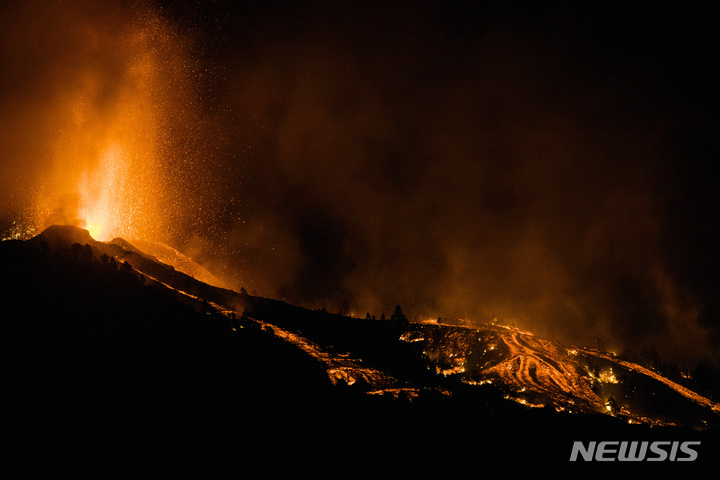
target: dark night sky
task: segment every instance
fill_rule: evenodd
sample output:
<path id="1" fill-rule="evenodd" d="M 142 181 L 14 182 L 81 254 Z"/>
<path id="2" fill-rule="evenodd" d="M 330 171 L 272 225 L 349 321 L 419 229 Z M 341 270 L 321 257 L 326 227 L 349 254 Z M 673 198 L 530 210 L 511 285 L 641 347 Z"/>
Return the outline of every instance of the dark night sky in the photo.
<path id="1" fill-rule="evenodd" d="M 190 179 L 203 187 L 191 209 L 181 205 L 176 245 L 257 292 L 335 311 L 346 297 L 356 315 L 389 313 L 398 302 L 410 316 L 456 315 L 486 321 L 492 316 L 559 339 L 589 343 L 598 338 L 610 348 L 653 346 L 670 357 L 695 360 L 718 351 L 717 194 L 710 164 L 717 158 L 717 32 L 710 12 L 685 5 L 569 2 L 317 2 L 165 1 L 159 9 L 192 44 L 195 89 L 200 105 L 194 115 L 196 137 L 175 142 L 203 153 L 193 157 Z M 6 71 L 0 85 L 17 85 Z"/>

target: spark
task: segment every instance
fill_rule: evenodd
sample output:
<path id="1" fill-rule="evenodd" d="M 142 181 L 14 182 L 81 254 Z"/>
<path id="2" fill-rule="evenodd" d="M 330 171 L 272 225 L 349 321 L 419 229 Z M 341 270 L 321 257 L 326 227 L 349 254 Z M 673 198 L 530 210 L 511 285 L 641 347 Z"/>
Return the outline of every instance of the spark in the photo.
<path id="1" fill-rule="evenodd" d="M 130 240 L 139 239 L 168 243 L 177 237 L 185 226 L 177 219 L 196 214 L 198 200 L 185 187 L 192 181 L 196 185 L 207 180 L 177 163 L 204 165 L 196 159 L 202 152 L 192 134 L 186 133 L 197 116 L 193 69 L 197 68 L 190 45 L 191 39 L 185 38 L 171 21 L 147 5 L 119 21 L 116 29 L 108 29 L 104 18 L 85 16 L 72 32 L 86 32 L 91 38 L 87 53 L 80 53 L 72 75 L 57 75 L 55 87 L 64 92 L 51 112 L 57 127 L 49 138 L 47 149 L 52 168 L 46 170 L 32 196 L 34 205 L 32 223 L 41 230 L 53 224 L 75 225 L 86 229 L 95 240 L 105 241 L 120 237 Z M 57 15 L 73 15 L 73 5 L 58 6 Z M 101 51 L 105 61 L 98 63 L 93 55 Z M 62 65 L 63 72 L 71 70 L 69 65 Z"/>

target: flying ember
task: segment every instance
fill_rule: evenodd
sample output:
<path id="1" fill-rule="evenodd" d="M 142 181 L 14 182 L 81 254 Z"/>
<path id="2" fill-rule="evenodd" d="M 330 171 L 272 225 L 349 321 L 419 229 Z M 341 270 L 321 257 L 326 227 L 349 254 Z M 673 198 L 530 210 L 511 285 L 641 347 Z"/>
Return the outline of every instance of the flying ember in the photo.
<path id="1" fill-rule="evenodd" d="M 192 109 L 193 99 L 188 87 L 189 67 L 187 44 L 168 21 L 152 10 L 138 9 L 118 16 L 110 26 L 91 18 L 85 21 L 85 28 L 70 34 L 68 42 L 82 46 L 73 48 L 73 63 L 59 62 L 54 88 L 61 92 L 55 103 L 43 153 L 47 156 L 47 166 L 33 186 L 25 192 L 33 206 L 27 216 L 27 230 L 43 229 L 52 224 L 74 225 L 87 229 L 94 239 L 106 241 L 116 237 L 168 242 L 169 230 L 186 204 L 181 188 L 176 188 L 177 170 L 171 163 L 178 158 L 193 160 L 172 132 L 178 131 Z M 58 15 L 73 15 L 74 9 L 59 9 Z"/>

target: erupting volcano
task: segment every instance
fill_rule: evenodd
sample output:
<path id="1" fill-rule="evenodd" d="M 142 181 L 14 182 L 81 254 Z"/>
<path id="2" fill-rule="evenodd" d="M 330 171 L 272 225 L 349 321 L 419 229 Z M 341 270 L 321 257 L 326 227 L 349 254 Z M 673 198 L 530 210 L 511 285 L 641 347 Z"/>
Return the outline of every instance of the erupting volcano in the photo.
<path id="1" fill-rule="evenodd" d="M 581 430 L 599 435 L 593 441 L 644 437 L 687 435 L 709 444 L 720 429 L 720 322 L 717 190 L 706 161 L 717 157 L 716 81 L 706 73 L 719 45 L 715 27 L 704 12 L 628 7 L 613 13 L 595 5 L 519 7 L 468 2 L 381 3 L 364 8 L 342 4 L 112 0 L 75 2 L 4 2 L 0 12 L 0 271 L 9 285 L 0 290 L 13 404 L 19 413 L 12 423 L 20 445 L 37 451 L 36 441 L 59 444 L 59 432 L 77 420 L 88 438 L 107 439 L 124 430 L 149 431 L 148 442 L 187 444 L 188 440 L 247 432 L 235 445 L 265 453 L 282 438 L 290 445 L 352 442 L 369 433 L 389 444 L 400 431 L 405 452 L 458 445 L 460 433 L 474 432 L 465 453 L 498 452 L 526 426 L 542 437 L 554 427 L 571 437 Z M 248 426 L 250 416 L 264 426 Z"/>
<path id="2" fill-rule="evenodd" d="M 46 49 L 39 51 L 31 43 L 33 33 L 24 34 L 12 28 L 5 35 L 14 41 L 6 52 L 11 62 L 21 59 L 38 70 L 26 80 L 28 91 L 44 89 L 39 100 L 43 107 L 24 109 L 19 115 L 33 115 L 32 127 L 24 127 L 22 119 L 14 130 L 33 135 L 37 148 L 23 147 L 31 168 L 30 174 L 13 178 L 16 158 L 10 157 L 4 177 L 15 180 L 4 187 L 11 197 L 3 206 L 13 210 L 13 238 L 25 238 L 53 224 L 75 225 L 87 229 L 96 240 L 109 240 L 116 237 L 168 242 L 177 233 L 183 214 L 195 206 L 191 194 L 185 192 L 188 181 L 181 163 L 199 160 L 203 148 L 196 144 L 188 151 L 197 136 L 187 132 L 195 128 L 196 96 L 189 82 L 193 73 L 191 40 L 180 35 L 172 24 L 151 6 L 135 5 L 125 9 L 121 3 L 85 9 L 81 6 L 49 5 L 39 15 L 33 6 L 10 8 L 12 14 L 42 30 L 40 39 L 47 42 Z"/>

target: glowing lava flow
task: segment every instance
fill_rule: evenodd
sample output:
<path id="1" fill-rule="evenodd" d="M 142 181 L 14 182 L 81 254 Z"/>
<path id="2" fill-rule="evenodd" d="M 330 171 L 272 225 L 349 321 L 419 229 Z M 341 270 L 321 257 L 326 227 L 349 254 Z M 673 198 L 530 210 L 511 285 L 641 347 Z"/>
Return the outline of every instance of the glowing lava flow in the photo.
<path id="1" fill-rule="evenodd" d="M 331 354 L 301 335 L 264 322 L 260 322 L 263 329 L 271 331 L 277 336 L 291 343 L 326 365 L 328 375 L 332 383 L 336 385 L 342 382 L 347 385 L 352 385 L 359 381 L 374 389 L 381 389 L 391 387 L 397 383 L 396 379 L 376 369 L 362 365 L 360 361 L 349 358 Z"/>
<path id="2" fill-rule="evenodd" d="M 652 378 L 666 385 L 681 395 L 701 405 L 708 407 L 715 412 L 720 413 L 720 404 L 716 403 L 705 397 L 696 393 L 691 390 L 668 379 L 650 369 L 634 363 L 615 358 L 605 353 L 594 351 L 584 350 L 585 353 L 616 362 L 626 368 L 637 372 Z"/>
<path id="3" fill-rule="evenodd" d="M 551 341 L 522 332 L 509 330 L 500 332 L 500 339 L 509 350 L 509 355 L 501 362 L 486 371 L 485 375 L 490 378 L 501 377 L 507 385 L 511 385 L 518 391 L 525 392 L 529 390 L 560 401 L 558 407 L 563 407 L 562 402 L 574 405 L 581 401 L 587 409 L 601 412 L 605 410 L 604 403 L 593 390 L 584 368 L 566 349 Z"/>
<path id="4" fill-rule="evenodd" d="M 707 422 L 717 423 L 720 405 L 705 397 L 643 366 L 617 358 L 611 354 L 568 346 L 512 328 L 495 325 L 486 325 L 474 328 L 439 325 L 421 325 L 403 335 L 401 339 L 410 342 L 423 342 L 423 353 L 436 367 L 437 373 L 458 378 L 462 382 L 475 385 L 491 384 L 503 391 L 506 399 L 515 401 L 529 407 L 552 407 L 559 411 L 609 414 L 626 420 L 630 423 L 663 424 L 689 423 L 700 428 Z"/>

